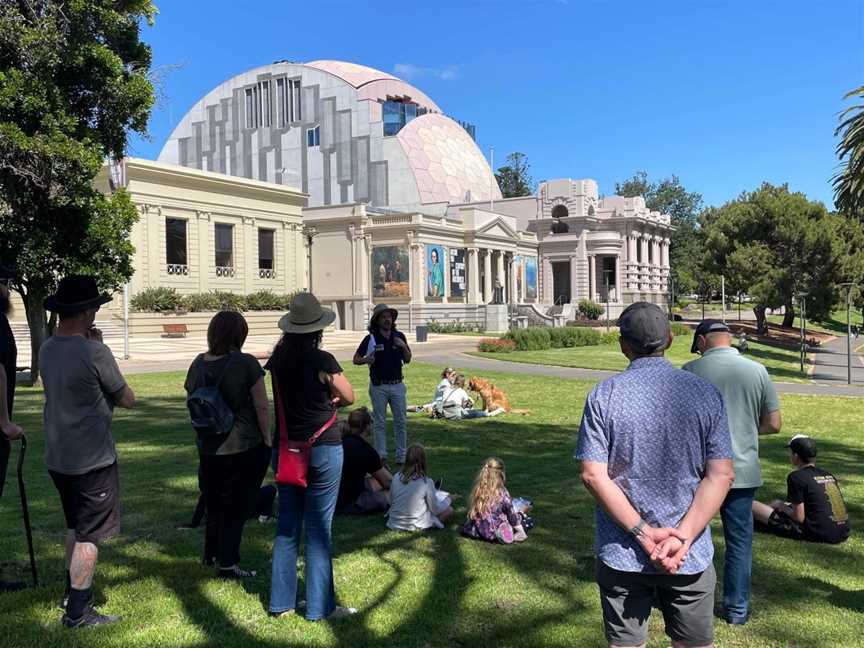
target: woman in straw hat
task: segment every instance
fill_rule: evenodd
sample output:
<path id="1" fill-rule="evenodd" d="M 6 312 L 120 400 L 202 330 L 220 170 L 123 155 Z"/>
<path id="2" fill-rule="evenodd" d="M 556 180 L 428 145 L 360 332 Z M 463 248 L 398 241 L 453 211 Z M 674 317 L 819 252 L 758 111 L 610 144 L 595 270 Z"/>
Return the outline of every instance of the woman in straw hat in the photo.
<path id="1" fill-rule="evenodd" d="M 304 526 L 306 601 L 305 618 L 311 621 L 353 613 L 351 609 L 336 606 L 331 551 L 331 524 L 337 501 L 343 458 L 340 429 L 333 423 L 336 408 L 353 404 L 353 390 L 337 360 L 329 353 L 320 349 L 323 330 L 335 320 L 335 313 L 321 306 L 312 293 L 300 293 L 291 301 L 290 312 L 280 319 L 279 327 L 284 333 L 266 366 L 273 376 L 273 392 L 280 426 L 284 425 L 274 440 L 274 470 L 278 470 L 278 437 L 284 433 L 289 440 L 307 441 L 322 428 L 326 428 L 312 445 L 306 488 L 290 485 L 279 485 L 279 513 L 273 557 L 271 592 L 269 610 L 272 615 L 279 616 L 292 612 L 297 604 L 297 567 L 298 551 Z"/>

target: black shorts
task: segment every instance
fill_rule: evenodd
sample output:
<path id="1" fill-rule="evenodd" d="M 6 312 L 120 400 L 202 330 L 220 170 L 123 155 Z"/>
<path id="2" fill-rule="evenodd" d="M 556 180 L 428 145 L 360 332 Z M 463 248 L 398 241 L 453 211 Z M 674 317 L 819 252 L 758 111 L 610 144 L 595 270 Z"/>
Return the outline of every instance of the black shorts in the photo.
<path id="1" fill-rule="evenodd" d="M 97 544 L 118 534 L 120 529 L 119 484 L 119 473 L 116 461 L 109 466 L 78 475 L 69 475 L 48 471 L 59 493 L 68 529 L 74 530 L 76 541 Z"/>
<path id="2" fill-rule="evenodd" d="M 767 525 L 769 530 L 775 534 L 784 537 L 796 539 L 805 539 L 805 533 L 801 524 L 800 524 L 783 511 L 775 509 L 771 514 Z"/>

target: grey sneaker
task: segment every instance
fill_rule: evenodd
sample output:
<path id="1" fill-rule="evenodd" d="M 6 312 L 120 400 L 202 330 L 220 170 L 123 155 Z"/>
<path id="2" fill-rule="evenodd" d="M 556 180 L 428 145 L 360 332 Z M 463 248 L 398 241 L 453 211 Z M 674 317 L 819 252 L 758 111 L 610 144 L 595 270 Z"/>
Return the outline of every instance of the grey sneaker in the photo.
<path id="1" fill-rule="evenodd" d="M 64 614 L 62 618 L 62 623 L 66 628 L 71 629 L 111 624 L 122 620 L 122 616 L 110 615 L 104 615 L 98 612 L 93 607 L 88 607 L 82 616 L 76 619 L 71 618 Z"/>

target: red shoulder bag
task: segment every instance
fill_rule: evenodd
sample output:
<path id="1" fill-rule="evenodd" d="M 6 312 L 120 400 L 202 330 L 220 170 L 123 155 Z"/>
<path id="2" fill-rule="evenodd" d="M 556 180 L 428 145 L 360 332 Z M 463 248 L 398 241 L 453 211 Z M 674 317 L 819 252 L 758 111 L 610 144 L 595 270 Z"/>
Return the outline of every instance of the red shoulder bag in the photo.
<path id="1" fill-rule="evenodd" d="M 273 377 L 279 436 L 279 452 L 276 476 L 276 483 L 280 485 L 292 485 L 306 488 L 308 484 L 307 480 L 309 461 L 312 446 L 322 433 L 333 425 L 337 417 L 335 410 L 330 419 L 306 441 L 297 441 L 288 439 L 283 406 L 278 381 L 274 372 Z"/>

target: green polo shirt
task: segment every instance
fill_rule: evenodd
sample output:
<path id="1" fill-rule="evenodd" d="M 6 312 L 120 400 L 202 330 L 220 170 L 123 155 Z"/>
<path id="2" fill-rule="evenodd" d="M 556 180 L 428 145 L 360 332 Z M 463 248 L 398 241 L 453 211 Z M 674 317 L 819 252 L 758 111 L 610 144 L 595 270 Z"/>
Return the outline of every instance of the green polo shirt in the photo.
<path id="1" fill-rule="evenodd" d="M 683 369 L 704 378 L 715 386 L 722 394 L 728 417 L 733 449 L 735 478 L 733 488 L 754 488 L 762 485 L 761 473 L 758 452 L 758 433 L 760 421 L 763 416 L 780 409 L 778 396 L 764 366 L 740 355 L 737 349 L 729 347 L 716 347 L 705 352 L 702 357 L 684 365 Z"/>

